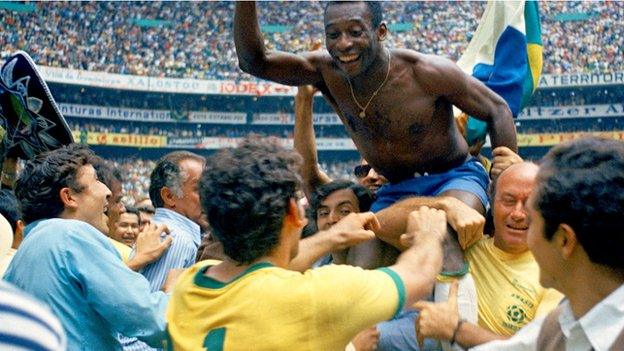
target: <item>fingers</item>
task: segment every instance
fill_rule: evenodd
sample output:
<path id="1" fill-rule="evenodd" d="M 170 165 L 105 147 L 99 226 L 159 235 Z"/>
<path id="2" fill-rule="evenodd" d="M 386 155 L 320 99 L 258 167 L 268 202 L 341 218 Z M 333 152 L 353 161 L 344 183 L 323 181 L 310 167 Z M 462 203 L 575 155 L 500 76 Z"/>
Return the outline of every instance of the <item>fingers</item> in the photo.
<path id="1" fill-rule="evenodd" d="M 369 230 L 376 231 L 374 230 L 379 230 L 380 226 L 379 220 L 373 212 L 367 212 L 363 213 L 360 213 L 359 216 L 361 219 L 363 227 Z"/>
<path id="2" fill-rule="evenodd" d="M 451 284 L 449 291 L 448 302 L 452 305 L 456 306 L 457 304 L 457 300 L 459 284 L 458 280 L 454 280 Z"/>
<path id="3" fill-rule="evenodd" d="M 167 249 L 171 246 L 173 239 L 174 238 L 168 235 L 161 243 L 161 247 L 162 246 L 165 248 L 163 249 Z"/>
<path id="4" fill-rule="evenodd" d="M 428 301 L 419 301 L 415 303 L 414 302 L 413 308 L 419 311 L 420 311 L 432 305 L 433 305 L 433 303 Z"/>
<path id="5" fill-rule="evenodd" d="M 492 154 L 494 157 L 499 156 L 503 156 L 507 155 L 514 154 L 514 152 L 508 148 L 504 146 L 500 146 L 493 149 Z"/>
<path id="6" fill-rule="evenodd" d="M 422 350 L 424 349 L 424 336 L 421 331 L 420 324 L 420 315 L 416 318 L 415 322 L 415 326 L 416 336 L 417 342 L 419 346 L 419 349 Z"/>

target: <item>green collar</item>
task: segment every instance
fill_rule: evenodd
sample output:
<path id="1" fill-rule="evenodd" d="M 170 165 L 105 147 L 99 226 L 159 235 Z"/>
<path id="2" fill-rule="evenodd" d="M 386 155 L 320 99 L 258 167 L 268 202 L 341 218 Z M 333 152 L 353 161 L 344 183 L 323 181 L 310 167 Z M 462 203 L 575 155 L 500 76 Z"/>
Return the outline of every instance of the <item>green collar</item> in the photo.
<path id="1" fill-rule="evenodd" d="M 265 268 L 274 267 L 274 265 L 268 262 L 260 262 L 250 266 L 244 271 L 240 274 L 228 282 L 221 282 L 214 279 L 205 275 L 205 273 L 211 266 L 209 265 L 200 269 L 195 275 L 194 280 L 195 285 L 206 288 L 215 289 L 219 289 L 227 286 L 227 285 L 232 283 L 244 276 L 257 270 Z"/>

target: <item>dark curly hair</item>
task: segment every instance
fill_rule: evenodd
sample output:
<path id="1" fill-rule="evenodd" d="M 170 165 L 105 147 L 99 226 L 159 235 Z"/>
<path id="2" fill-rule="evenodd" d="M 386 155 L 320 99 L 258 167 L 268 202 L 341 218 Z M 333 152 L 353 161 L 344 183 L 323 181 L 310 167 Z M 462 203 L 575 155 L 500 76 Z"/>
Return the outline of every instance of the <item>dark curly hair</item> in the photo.
<path id="1" fill-rule="evenodd" d="M 27 224 L 42 219 L 56 218 L 62 213 L 64 206 L 59 196 L 60 189 L 68 187 L 76 192 L 80 192 L 85 188 L 77 183 L 77 172 L 82 166 L 94 163 L 97 157 L 88 147 L 78 144 L 71 144 L 55 150 L 43 153 L 26 163 L 15 184 L 15 195 L 19 203 L 23 219 Z"/>
<path id="2" fill-rule="evenodd" d="M 209 158 L 207 162 L 210 166 L 205 169 L 200 182 L 200 196 L 203 209 L 207 216 L 214 236 L 222 243 L 225 254 L 233 260 L 241 264 L 248 264 L 265 255 L 278 244 L 280 232 L 290 199 L 297 199 L 296 193 L 302 183 L 297 171 L 301 163 L 300 155 L 281 147 L 275 139 L 263 139 L 253 136 L 245 139 L 235 148 L 222 150 Z"/>
<path id="3" fill-rule="evenodd" d="M 551 240 L 559 225 L 564 223 L 573 228 L 580 243 L 592 262 L 617 269 L 624 269 L 624 256 L 622 252 L 624 237 L 621 233 L 621 228 L 624 217 L 624 143 L 619 141 L 590 137 L 565 143 L 551 149 L 542 161 L 535 186 L 535 207 L 544 219 L 544 234 L 547 240 Z"/>
<path id="4" fill-rule="evenodd" d="M 380 25 L 383 20 L 383 11 L 382 7 L 381 2 L 377 1 L 361 1 L 366 4 L 371 14 L 372 23 L 374 30 Z M 329 6 L 337 4 L 346 3 L 357 3 L 353 1 L 328 1 L 324 8 L 324 15 L 325 15 Z"/>

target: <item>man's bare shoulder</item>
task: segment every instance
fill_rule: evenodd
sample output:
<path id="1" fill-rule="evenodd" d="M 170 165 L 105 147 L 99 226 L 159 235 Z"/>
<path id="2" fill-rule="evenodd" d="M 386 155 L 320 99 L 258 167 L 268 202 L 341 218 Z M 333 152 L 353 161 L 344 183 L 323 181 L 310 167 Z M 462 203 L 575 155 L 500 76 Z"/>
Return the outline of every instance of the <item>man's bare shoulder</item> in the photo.
<path id="1" fill-rule="evenodd" d="M 454 62 L 446 58 L 440 56 L 420 53 L 412 50 L 401 49 L 397 49 L 393 51 L 394 56 L 401 59 L 411 65 L 412 70 L 416 79 L 424 84 L 428 85 L 434 92 L 440 89 L 448 89 L 447 85 L 455 81 L 459 80 L 463 73 Z"/>

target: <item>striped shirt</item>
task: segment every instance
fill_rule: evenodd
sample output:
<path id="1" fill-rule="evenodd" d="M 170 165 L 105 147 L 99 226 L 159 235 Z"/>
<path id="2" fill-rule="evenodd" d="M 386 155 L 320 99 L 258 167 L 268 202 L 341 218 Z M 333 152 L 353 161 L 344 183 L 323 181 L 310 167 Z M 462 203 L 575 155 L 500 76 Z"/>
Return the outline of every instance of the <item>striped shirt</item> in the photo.
<path id="1" fill-rule="evenodd" d="M 170 231 L 173 241 L 169 249 L 156 261 L 143 268 L 140 272 L 146 277 L 150 284 L 150 288 L 152 292 L 159 291 L 166 279 L 168 273 L 170 269 L 186 268 L 191 266 L 195 263 L 195 259 L 201 240 L 201 231 L 199 225 L 176 212 L 165 208 L 157 208 L 152 221 L 159 224 L 166 224 Z M 128 338 L 121 336 L 119 339 L 125 351 L 143 351 L 156 350 L 135 338 Z"/>
<path id="2" fill-rule="evenodd" d="M 66 337 L 60 322 L 45 306 L 33 298 L 4 281 L 0 281 L 0 349 L 5 350 L 65 350 L 67 346 Z"/>

